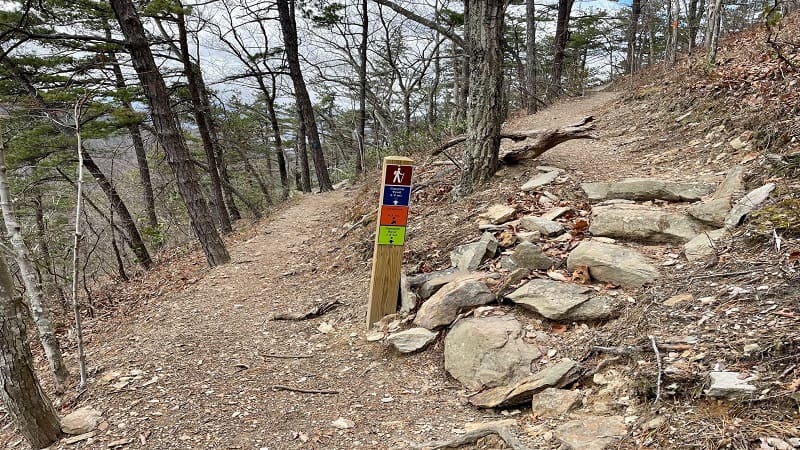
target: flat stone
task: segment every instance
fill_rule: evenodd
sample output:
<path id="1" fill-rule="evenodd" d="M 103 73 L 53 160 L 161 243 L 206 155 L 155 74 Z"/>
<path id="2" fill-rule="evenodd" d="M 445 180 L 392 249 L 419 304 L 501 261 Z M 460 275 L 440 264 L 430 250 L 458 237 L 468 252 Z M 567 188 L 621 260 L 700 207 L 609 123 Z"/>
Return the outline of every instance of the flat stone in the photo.
<path id="1" fill-rule="evenodd" d="M 614 205 L 593 208 L 591 223 L 589 231 L 594 235 L 651 243 L 666 243 L 670 242 L 683 243 L 687 242 L 702 232 L 712 229 L 687 214 L 654 207 L 638 205 Z"/>
<path id="2" fill-rule="evenodd" d="M 581 394 L 577 391 L 553 388 L 548 388 L 538 393 L 533 395 L 531 406 L 532 406 L 532 412 L 537 416 L 544 418 L 556 418 L 566 414 L 578 406 L 581 402 Z"/>
<path id="3" fill-rule="evenodd" d="M 91 432 L 69 437 L 62 440 L 61 442 L 66 445 L 71 445 L 90 438 L 95 436 L 96 432 L 92 431 Z"/>
<path id="4" fill-rule="evenodd" d="M 555 436 L 567 449 L 576 450 L 603 450 L 611 447 L 620 439 L 627 434 L 627 428 L 624 422 L 624 418 L 620 416 L 612 416 L 608 417 L 598 416 L 588 416 L 567 422 L 557 428 L 555 432 Z"/>
<path id="5" fill-rule="evenodd" d="M 652 260 L 644 256 L 635 250 L 617 245 L 591 241 L 584 241 L 569 254 L 567 261 L 568 270 L 573 270 L 578 266 L 588 266 L 591 277 L 599 281 L 610 282 L 625 287 L 638 287 L 653 281 L 659 277 L 659 273 Z"/>
<path id="6" fill-rule="evenodd" d="M 551 171 L 549 172 L 541 173 L 537 175 L 532 178 L 521 187 L 522 191 L 528 192 L 551 183 L 557 179 L 560 174 L 559 171 Z"/>
<path id="7" fill-rule="evenodd" d="M 716 254 L 716 249 L 721 241 L 725 239 L 729 236 L 729 231 L 723 228 L 700 234 L 684 245 L 684 254 L 689 262 L 704 260 Z"/>
<path id="8" fill-rule="evenodd" d="M 559 174 L 567 172 L 564 169 L 552 166 L 548 166 L 540 165 L 541 166 L 536 166 L 535 169 L 540 172 L 546 172 L 544 173 L 554 172 L 558 172 Z"/>
<path id="9" fill-rule="evenodd" d="M 470 397 L 468 401 L 476 407 L 489 408 L 513 406 L 531 402 L 533 395 L 549 387 L 562 387 L 573 380 L 572 374 L 577 367 L 577 363 L 565 357 L 560 361 L 515 384 L 496 387 L 487 389 Z"/>
<path id="10" fill-rule="evenodd" d="M 506 428 L 515 426 L 519 422 L 515 419 L 504 419 L 500 420 L 485 422 L 468 422 L 464 424 L 464 430 L 468 432 L 471 431 L 484 429 L 489 428 Z"/>
<path id="11" fill-rule="evenodd" d="M 737 195 L 742 195 L 744 188 L 744 168 L 741 166 L 735 166 L 728 171 L 725 179 L 715 191 L 712 198 L 702 203 L 690 206 L 687 210 L 688 213 L 697 219 L 716 228 L 720 228 L 724 226 L 725 219 L 730 211 L 732 204 L 732 199 Z"/>
<path id="12" fill-rule="evenodd" d="M 414 328 L 389 335 L 386 340 L 396 348 L 400 353 L 411 353 L 422 349 L 435 340 L 438 335 L 438 332 L 434 332 L 424 328 Z"/>
<path id="13" fill-rule="evenodd" d="M 709 389 L 705 392 L 707 396 L 712 397 L 734 399 L 738 399 L 749 396 L 756 391 L 756 387 L 748 383 L 741 373 L 737 372 L 719 372 L 710 372 L 709 376 L 711 381 Z"/>
<path id="14" fill-rule="evenodd" d="M 498 246 L 498 242 L 491 233 L 485 231 L 479 241 L 460 246 L 453 250 L 450 255 L 452 265 L 461 270 L 467 271 L 477 269 L 485 258 L 494 256 Z"/>
<path id="15" fill-rule="evenodd" d="M 522 231 L 521 232 L 517 232 L 516 237 L 517 235 L 518 240 L 522 242 L 529 242 L 533 243 L 538 242 L 541 238 L 541 233 L 537 231 L 530 231 L 526 232 Z"/>
<path id="16" fill-rule="evenodd" d="M 471 280 L 480 281 L 489 278 L 499 278 L 500 274 L 480 271 L 476 272 L 470 272 L 460 271 L 456 269 L 455 271 L 441 271 L 441 274 L 430 278 L 421 285 L 417 291 L 418 297 L 424 300 L 429 298 L 443 286 L 453 282 Z"/>
<path id="17" fill-rule="evenodd" d="M 694 296 L 690 293 L 681 293 L 683 294 L 678 294 L 671 297 L 663 302 L 663 306 L 676 306 L 683 303 L 690 302 L 694 300 Z"/>
<path id="18" fill-rule="evenodd" d="M 542 219 L 553 221 L 558 218 L 572 210 L 572 208 L 568 207 L 554 207 L 549 210 L 540 216 Z"/>
<path id="19" fill-rule="evenodd" d="M 595 291 L 588 287 L 570 283 L 559 282 L 547 279 L 533 279 L 512 293 L 505 296 L 515 303 L 533 311 L 551 320 L 571 321 L 586 320 L 601 320 L 613 316 L 615 312 L 610 301 L 605 297 L 591 298 Z"/>
<path id="20" fill-rule="evenodd" d="M 595 296 L 574 308 L 567 313 L 566 321 L 590 321 L 605 320 L 617 317 L 620 311 L 615 307 L 613 298 L 606 296 Z"/>
<path id="21" fill-rule="evenodd" d="M 501 386 L 521 380 L 531 375 L 530 367 L 531 362 L 541 357 L 543 352 L 536 346 L 524 341 L 525 333 L 520 323 L 511 316 L 490 317 L 468 318 L 459 321 L 446 336 L 444 348 L 444 362 L 447 372 L 469 389 L 475 390 L 480 388 Z"/>
<path id="22" fill-rule="evenodd" d="M 535 216 L 529 215 L 521 218 L 520 221 L 520 226 L 531 231 L 537 231 L 545 236 L 555 236 L 564 233 L 564 228 L 561 223 Z"/>
<path id="23" fill-rule="evenodd" d="M 497 225 L 499 225 L 509 221 L 513 218 L 516 211 L 514 207 L 502 204 L 496 204 L 491 206 L 485 211 L 478 216 L 479 222 Z"/>
<path id="24" fill-rule="evenodd" d="M 472 280 L 463 280 L 450 283 L 444 286 L 426 301 L 422 305 L 418 311 L 414 321 L 415 325 L 431 330 L 451 324 L 463 309 L 488 304 L 496 299 L 485 283 Z"/>
<path id="25" fill-rule="evenodd" d="M 737 227 L 745 216 L 756 209 L 767 200 L 770 194 L 777 186 L 773 183 L 768 183 L 761 187 L 753 190 L 747 194 L 735 204 L 725 219 L 724 224 L 725 228 L 730 229 Z"/>
<path id="26" fill-rule="evenodd" d="M 88 433 L 96 428 L 102 416 L 101 412 L 91 407 L 82 407 L 67 415 L 61 419 L 61 428 L 64 433 L 72 435 L 80 435 Z"/>
<path id="27" fill-rule="evenodd" d="M 629 178 L 619 182 L 611 183 L 602 182 L 596 183 L 582 183 L 581 186 L 590 200 L 599 201 L 613 199 L 624 199 L 642 201 L 654 200 L 679 201 L 696 201 L 712 192 L 716 186 L 710 183 L 690 182 L 684 182 L 642 178 Z"/>
<path id="28" fill-rule="evenodd" d="M 545 270 L 550 268 L 554 263 L 553 259 L 545 255 L 544 254 L 540 246 L 527 242 L 522 242 L 515 248 L 514 252 L 511 256 L 511 259 L 515 266 L 515 268 L 519 268 L 535 270 Z"/>
<path id="29" fill-rule="evenodd" d="M 452 267 L 447 269 L 425 273 L 422 273 L 408 276 L 408 282 L 411 288 L 417 288 L 421 286 L 428 281 L 434 278 L 439 277 L 450 274 L 457 273 L 464 273 L 459 271 L 457 267 Z"/>
<path id="30" fill-rule="evenodd" d="M 340 417 L 333 421 L 329 424 L 334 428 L 341 430 L 349 429 L 355 427 L 355 422 L 349 419 L 344 418 Z"/>

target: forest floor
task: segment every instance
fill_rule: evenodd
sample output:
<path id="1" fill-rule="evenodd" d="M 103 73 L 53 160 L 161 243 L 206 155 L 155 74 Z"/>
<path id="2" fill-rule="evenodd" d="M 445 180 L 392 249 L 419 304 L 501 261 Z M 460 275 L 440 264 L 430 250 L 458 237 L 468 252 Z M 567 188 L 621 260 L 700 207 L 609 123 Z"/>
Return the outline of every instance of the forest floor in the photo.
<path id="1" fill-rule="evenodd" d="M 60 415 L 86 405 L 102 411 L 103 419 L 93 436 L 76 444 L 58 444 L 53 448 L 242 449 L 405 449 L 419 443 L 459 436 L 471 424 L 515 417 L 519 436 L 534 448 L 559 448 L 556 440 L 541 438 L 550 428 L 528 409 L 483 410 L 467 405 L 464 388 L 444 371 L 442 338 L 423 352 L 403 356 L 383 342 L 366 342 L 365 320 L 375 221 L 350 226 L 376 208 L 378 174 L 351 189 L 296 197 L 259 223 L 239 223 L 240 230 L 226 239 L 233 261 L 210 270 L 198 250 L 176 254 L 150 272 L 104 293 L 99 317 L 87 321 L 87 358 L 91 375 L 85 392 L 55 398 Z M 652 355 L 618 361 L 614 372 L 629 383 L 601 408 L 589 380 L 584 387 L 586 407 L 596 412 L 611 408 L 631 419 L 631 431 L 620 448 L 745 448 L 762 435 L 796 436 L 800 431 L 784 392 L 757 402 L 728 405 L 701 398 L 702 379 L 711 366 L 755 370 L 778 386 L 797 377 L 798 321 L 796 280 L 772 276 L 782 270 L 796 277 L 795 260 L 782 253 L 799 245 L 788 236 L 777 254 L 764 239 L 749 242 L 711 267 L 664 265 L 665 278 L 656 286 L 615 293 L 628 304 L 622 318 L 607 323 L 555 325 L 526 313 L 516 313 L 531 327 L 553 333 L 556 353 L 594 367 L 598 360 L 586 350 L 593 345 L 633 344 L 650 334 L 667 337 L 696 332 L 697 344 L 685 355 L 666 355 L 667 359 L 688 358 L 686 387 L 674 397 L 654 406 L 652 392 L 656 370 Z M 509 120 L 506 130 L 564 127 L 590 115 L 597 117 L 596 139 L 568 141 L 532 161 L 503 168 L 482 190 L 456 203 L 449 202 L 449 188 L 456 181 L 443 158 L 417 158 L 418 182 L 433 181 L 413 196 L 403 268 L 409 273 L 447 268 L 450 249 L 478 238 L 475 216 L 494 203 L 513 204 L 520 214 L 541 212 L 534 199 L 518 189 L 541 165 L 556 166 L 567 172 L 550 190 L 584 217 L 590 209 L 577 184 L 639 176 L 697 181 L 718 180 L 733 164 L 758 162 L 745 150 L 738 152 L 723 145 L 743 130 L 724 118 L 686 124 L 685 110 L 664 108 L 658 94 L 647 86 L 619 85 L 612 90 L 564 101 L 538 113 Z M 687 290 L 698 297 L 733 288 L 740 292 L 711 305 L 691 303 L 672 308 L 662 306 L 664 299 Z M 274 314 L 302 313 L 331 300 L 343 304 L 317 318 L 301 321 L 272 321 Z M 637 246 L 659 262 L 679 257 L 680 245 Z M 0 442 L 8 448 L 26 448 L 6 416 Z M 761 354 L 744 357 L 739 350 L 744 342 L 761 344 Z M 669 419 L 655 430 L 642 428 L 650 418 L 663 415 Z M 488 440 L 470 448 L 498 448 L 497 441 Z M 757 187 L 764 179 L 754 175 L 747 181 Z M 717 281 L 708 271 L 734 278 Z M 759 296 L 764 285 L 771 296 Z"/>

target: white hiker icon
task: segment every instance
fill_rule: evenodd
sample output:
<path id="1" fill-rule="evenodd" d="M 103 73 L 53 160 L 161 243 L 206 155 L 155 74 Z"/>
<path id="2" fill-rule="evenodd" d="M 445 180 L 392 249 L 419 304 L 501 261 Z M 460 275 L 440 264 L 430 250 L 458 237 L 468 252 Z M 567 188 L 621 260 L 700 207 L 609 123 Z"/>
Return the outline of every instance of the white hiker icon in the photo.
<path id="1" fill-rule="evenodd" d="M 393 173 L 393 183 L 398 184 L 402 183 L 404 176 L 404 174 L 398 166 L 395 171 Z"/>

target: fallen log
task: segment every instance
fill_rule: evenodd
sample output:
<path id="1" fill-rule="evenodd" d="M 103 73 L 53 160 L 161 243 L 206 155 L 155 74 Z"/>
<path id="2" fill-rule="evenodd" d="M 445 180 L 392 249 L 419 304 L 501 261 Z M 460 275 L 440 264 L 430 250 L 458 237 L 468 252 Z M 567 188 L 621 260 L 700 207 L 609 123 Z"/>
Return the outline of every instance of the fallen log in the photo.
<path id="1" fill-rule="evenodd" d="M 501 151 L 499 159 L 506 163 L 515 163 L 524 158 L 535 158 L 559 144 L 574 139 L 593 139 L 597 137 L 590 132 L 594 129 L 594 116 L 588 116 L 577 123 L 561 128 L 512 132 L 501 132 L 500 139 L 509 139 L 515 142 L 521 142 L 522 145 Z M 437 155 L 449 148 L 465 141 L 467 135 L 461 135 L 450 139 L 434 149 L 431 155 Z"/>

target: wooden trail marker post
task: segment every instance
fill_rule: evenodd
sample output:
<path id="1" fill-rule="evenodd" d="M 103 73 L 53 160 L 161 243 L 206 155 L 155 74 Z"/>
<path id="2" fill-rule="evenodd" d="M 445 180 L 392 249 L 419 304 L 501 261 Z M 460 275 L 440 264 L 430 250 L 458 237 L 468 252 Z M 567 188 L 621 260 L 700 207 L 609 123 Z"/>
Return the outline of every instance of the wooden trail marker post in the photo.
<path id="1" fill-rule="evenodd" d="M 406 229 L 410 199 L 413 167 L 412 159 L 396 156 L 384 157 L 382 176 L 382 182 L 379 200 L 380 200 L 372 267 L 369 300 L 367 315 L 367 329 L 386 315 L 396 313 L 401 271 L 401 265 L 406 233 Z"/>

